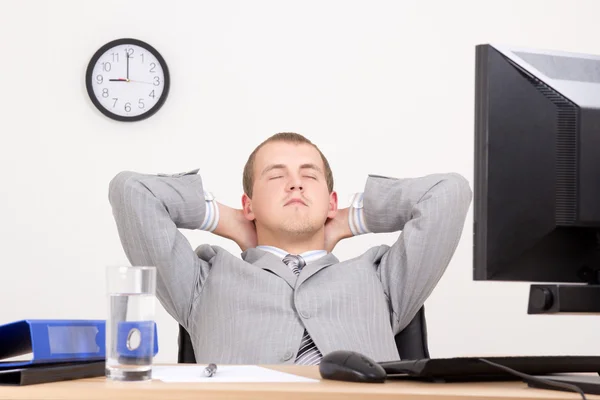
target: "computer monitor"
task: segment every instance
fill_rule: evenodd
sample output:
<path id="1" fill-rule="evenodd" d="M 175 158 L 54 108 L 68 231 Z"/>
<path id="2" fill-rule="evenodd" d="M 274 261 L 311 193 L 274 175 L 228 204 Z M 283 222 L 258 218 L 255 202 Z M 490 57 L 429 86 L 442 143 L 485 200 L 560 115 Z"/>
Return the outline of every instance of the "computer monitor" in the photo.
<path id="1" fill-rule="evenodd" d="M 474 280 L 543 282 L 552 284 L 535 284 L 531 286 L 528 313 L 580 312 L 600 312 L 600 166 L 600 56 L 486 44 L 476 46 L 475 97 L 474 232 Z"/>

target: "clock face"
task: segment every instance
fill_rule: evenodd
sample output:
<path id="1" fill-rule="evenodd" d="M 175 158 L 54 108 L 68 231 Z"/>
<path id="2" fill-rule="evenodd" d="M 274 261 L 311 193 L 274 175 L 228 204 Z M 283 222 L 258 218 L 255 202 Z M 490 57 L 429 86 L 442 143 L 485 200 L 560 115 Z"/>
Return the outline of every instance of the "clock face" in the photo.
<path id="1" fill-rule="evenodd" d="M 167 97 L 170 85 L 170 77 L 166 63 L 158 51 L 148 44 L 135 39 L 119 39 L 106 44 L 96 52 L 90 61 L 86 73 L 86 83 L 87 91 L 94 105 L 105 115 L 118 121 L 136 121 L 144 119 L 152 115 L 160 109 Z"/>

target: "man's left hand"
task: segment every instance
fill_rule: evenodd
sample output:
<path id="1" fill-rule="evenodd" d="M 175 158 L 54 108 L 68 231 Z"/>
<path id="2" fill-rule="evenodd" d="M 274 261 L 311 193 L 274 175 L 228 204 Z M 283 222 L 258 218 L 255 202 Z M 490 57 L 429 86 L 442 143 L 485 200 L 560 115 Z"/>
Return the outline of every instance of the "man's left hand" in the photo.
<path id="1" fill-rule="evenodd" d="M 353 235 L 350 229 L 348 217 L 349 215 L 349 208 L 344 208 L 342 209 L 338 209 L 336 216 L 327 220 L 325 224 L 325 251 L 331 252 L 338 242 L 346 238 L 352 237 Z"/>

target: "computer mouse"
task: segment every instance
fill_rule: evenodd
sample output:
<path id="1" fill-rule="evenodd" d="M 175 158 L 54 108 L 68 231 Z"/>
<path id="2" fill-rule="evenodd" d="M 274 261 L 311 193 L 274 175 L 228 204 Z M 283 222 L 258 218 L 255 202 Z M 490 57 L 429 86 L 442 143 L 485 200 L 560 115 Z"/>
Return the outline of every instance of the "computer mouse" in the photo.
<path id="1" fill-rule="evenodd" d="M 357 382 L 376 383 L 383 383 L 387 376 L 386 372 L 379 364 L 368 357 L 359 353 L 351 351 L 339 350 L 325 355 L 322 359 L 319 368 L 321 377 L 326 379 Z"/>

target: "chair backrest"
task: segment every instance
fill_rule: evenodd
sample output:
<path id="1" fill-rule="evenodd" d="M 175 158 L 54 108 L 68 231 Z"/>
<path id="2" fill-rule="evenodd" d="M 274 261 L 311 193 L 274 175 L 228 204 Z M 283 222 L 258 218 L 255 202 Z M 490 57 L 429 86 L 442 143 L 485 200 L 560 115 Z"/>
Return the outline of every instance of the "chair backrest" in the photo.
<path id="1" fill-rule="evenodd" d="M 191 339 L 188 333 L 183 326 L 179 325 L 178 346 L 178 363 L 189 363 L 196 364 L 195 354 L 193 349 Z"/>
<path id="2" fill-rule="evenodd" d="M 410 360 L 430 358 L 427 340 L 427 335 L 424 306 L 423 306 L 408 325 L 395 337 L 396 344 L 401 360 Z M 190 337 L 187 331 L 179 324 L 178 351 L 178 363 L 196 363 L 196 361 Z"/>
<path id="3" fill-rule="evenodd" d="M 428 347 L 426 323 L 424 306 L 422 306 L 410 323 L 399 333 L 395 337 L 396 344 L 401 360 L 413 360 L 430 358 Z"/>

